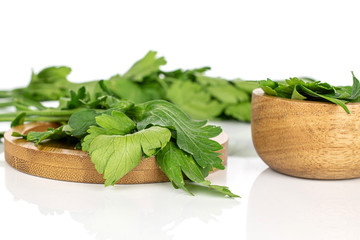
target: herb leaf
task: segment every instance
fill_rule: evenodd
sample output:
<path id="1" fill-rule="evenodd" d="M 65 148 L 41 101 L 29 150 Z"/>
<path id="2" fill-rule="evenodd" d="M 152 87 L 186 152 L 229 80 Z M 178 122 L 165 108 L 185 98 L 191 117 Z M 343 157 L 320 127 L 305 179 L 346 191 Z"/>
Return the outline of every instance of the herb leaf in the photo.
<path id="1" fill-rule="evenodd" d="M 154 100 L 146 103 L 140 104 L 134 109 L 133 114 L 137 122 L 137 128 L 140 130 L 152 125 L 166 127 L 175 131 L 174 137 L 176 138 L 176 142 L 179 148 L 193 155 L 196 162 L 203 168 L 211 166 L 220 169 L 224 169 L 222 161 L 219 157 L 220 153 L 215 152 L 223 148 L 218 142 L 209 139 L 220 134 L 222 131 L 220 127 L 209 125 L 205 125 L 207 121 L 196 121 L 191 119 L 181 110 L 177 106 L 162 100 Z"/>
<path id="2" fill-rule="evenodd" d="M 251 118 L 251 102 L 243 102 L 245 103 L 240 103 L 227 106 L 224 111 L 227 116 L 229 116 L 233 117 L 233 118 L 241 121 L 250 122 Z"/>
<path id="3" fill-rule="evenodd" d="M 68 123 L 72 129 L 74 129 L 72 133 L 72 136 L 80 138 L 86 135 L 89 128 L 91 126 L 97 125 L 95 118 L 95 117 L 99 115 L 99 113 L 92 109 L 87 109 L 85 110 L 81 110 L 72 114 L 69 119 Z"/>
<path id="4" fill-rule="evenodd" d="M 302 85 L 298 85 L 296 86 L 308 95 L 317 98 L 321 98 L 333 103 L 334 103 L 340 106 L 349 114 L 350 114 L 350 112 L 346 105 L 345 106 L 346 101 L 323 95 L 317 93 L 309 89 Z"/>
<path id="5" fill-rule="evenodd" d="M 35 142 L 35 145 L 37 145 L 41 142 L 46 139 L 56 140 L 61 139 L 68 137 L 68 136 L 63 130 L 63 126 L 61 126 L 55 129 L 53 128 L 48 128 L 48 130 L 44 132 L 37 132 L 33 131 L 28 133 L 26 139 L 26 140 L 31 142 Z"/>
<path id="6" fill-rule="evenodd" d="M 352 100 L 354 100 L 360 97 L 360 83 L 359 81 L 355 76 L 353 72 L 351 72 L 353 77 L 353 82 L 351 96 L 347 99 Z"/>
<path id="7" fill-rule="evenodd" d="M 210 93 L 203 91 L 203 87 L 201 85 L 194 83 L 190 81 L 177 81 L 172 84 L 168 89 L 168 99 L 180 107 L 184 111 L 189 114 L 192 118 L 197 119 L 212 119 L 221 114 L 222 110 L 223 112 L 224 105 L 219 102 L 219 101 L 212 99 Z"/>
<path id="8" fill-rule="evenodd" d="M 183 173 L 192 181 L 204 185 L 217 191 L 225 195 L 232 197 L 240 197 L 232 193 L 227 188 L 222 186 L 212 185 L 210 181 L 205 180 L 200 167 L 194 160 L 192 156 L 183 151 L 177 147 L 175 143 L 169 142 L 164 149 L 161 150 L 156 156 L 156 160 L 159 166 L 168 177 L 175 187 L 181 188 L 189 193 L 193 195 L 187 188 L 183 177 Z"/>
<path id="9" fill-rule="evenodd" d="M 102 114 L 102 115 L 96 117 L 96 123 L 101 127 L 114 134 L 124 135 L 125 134 L 129 133 L 136 128 L 136 126 L 134 122 L 122 112 L 113 110 L 115 111 L 112 111 L 111 116 L 106 114 Z"/>
<path id="10" fill-rule="evenodd" d="M 153 51 L 150 51 L 146 54 L 147 55 L 135 63 L 134 64 L 122 77 L 126 79 L 132 79 L 133 81 L 140 82 L 142 81 L 144 77 L 154 72 L 159 71 L 159 67 L 166 64 L 166 62 L 164 58 L 163 57 L 157 58 L 156 57 L 157 52 Z"/>
<path id="11" fill-rule="evenodd" d="M 20 112 L 14 119 L 11 123 L 11 127 L 13 127 L 24 124 L 25 119 L 26 115 L 26 113 L 24 112 Z"/>
<path id="12" fill-rule="evenodd" d="M 339 88 L 334 87 L 327 83 L 322 83 L 318 81 L 304 81 L 303 79 L 295 78 L 286 79 L 284 82 L 276 82 L 269 79 L 265 80 L 259 81 L 260 86 L 267 95 L 277 96 L 292 99 L 301 100 L 305 100 L 326 101 L 334 103 L 340 106 L 350 115 L 350 112 L 346 105 L 347 102 L 351 101 L 351 97 L 357 98 L 360 94 L 360 84 L 358 80 L 354 76 L 354 82 L 351 95 L 349 94 L 349 90 L 347 87 Z"/>
<path id="13" fill-rule="evenodd" d="M 91 143 L 89 149 L 89 153 L 97 171 L 102 174 L 105 180 L 105 186 L 113 185 L 121 178 L 139 164 L 142 158 L 143 152 L 147 158 L 157 153 L 157 151 L 165 147 L 169 140 L 170 140 L 171 134 L 168 129 L 160 127 L 151 127 L 132 134 L 122 136 L 120 135 L 100 135 L 94 138 Z"/>

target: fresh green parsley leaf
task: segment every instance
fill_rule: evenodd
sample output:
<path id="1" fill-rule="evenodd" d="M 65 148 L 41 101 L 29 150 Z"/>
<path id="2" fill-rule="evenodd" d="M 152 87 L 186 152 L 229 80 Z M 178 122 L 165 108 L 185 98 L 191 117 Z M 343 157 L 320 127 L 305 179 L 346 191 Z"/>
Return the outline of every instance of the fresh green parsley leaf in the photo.
<path id="1" fill-rule="evenodd" d="M 237 88 L 245 92 L 251 96 L 253 90 L 259 87 L 258 85 L 258 81 L 246 81 L 238 79 L 234 79 L 236 80 L 232 80 L 232 82 L 236 87 Z"/>
<path id="2" fill-rule="evenodd" d="M 69 137 L 68 136 L 63 130 L 63 126 L 61 126 L 55 129 L 53 128 L 48 128 L 48 130 L 44 132 L 38 132 L 32 131 L 27 134 L 27 141 L 34 142 L 35 142 L 35 146 L 36 145 L 40 144 L 43 140 L 49 139 L 53 140 L 57 140 L 65 138 Z"/>
<path id="3" fill-rule="evenodd" d="M 178 107 L 166 101 L 160 100 L 153 100 L 139 105 L 134 109 L 133 113 L 137 123 L 137 128 L 140 130 L 147 128 L 149 126 L 160 126 L 172 129 L 176 132 L 174 136 L 176 138 L 176 142 L 179 148 L 193 155 L 195 160 L 202 168 L 206 168 L 210 166 L 220 169 L 224 169 L 222 161 L 219 157 L 220 153 L 216 153 L 223 147 L 217 142 L 210 139 L 220 134 L 222 131 L 220 127 L 210 125 L 206 125 L 206 121 L 196 121 L 191 119 Z"/>
<path id="4" fill-rule="evenodd" d="M 179 69 L 172 71 L 168 72 L 160 71 L 159 73 L 164 76 L 170 79 L 175 80 L 190 80 L 195 81 L 197 77 L 196 76 L 197 74 L 201 74 L 211 69 L 211 68 L 207 66 L 205 67 L 192 69 L 190 70 L 185 70 Z"/>
<path id="5" fill-rule="evenodd" d="M 115 111 L 112 111 L 111 116 L 106 114 L 103 114 L 95 118 L 97 125 L 105 129 L 113 134 L 117 134 L 122 135 L 130 133 L 136 128 L 136 124 L 126 115 L 122 112 L 113 110 Z"/>
<path id="6" fill-rule="evenodd" d="M 104 114 L 95 117 L 95 124 L 89 127 L 87 131 L 88 135 L 85 136 L 82 143 L 82 149 L 85 151 L 89 151 L 91 143 L 97 136 L 102 135 L 125 135 L 131 133 L 136 127 L 135 123 L 126 115 L 122 112 L 117 111 L 113 110 L 111 114 L 112 115 Z"/>
<path id="7" fill-rule="evenodd" d="M 353 82 L 351 96 L 347 99 L 352 100 L 354 100 L 360 97 L 360 83 L 359 81 L 355 76 L 353 72 L 351 72 L 353 77 Z"/>
<path id="8" fill-rule="evenodd" d="M 195 73 L 196 79 L 201 85 L 205 86 L 206 91 L 208 91 L 212 96 L 213 97 L 217 99 L 221 102 L 225 104 L 234 104 L 242 102 L 249 102 L 250 100 L 250 95 L 246 92 L 240 89 L 233 84 L 233 82 L 222 78 L 218 78 L 206 76 L 198 73 L 196 75 Z M 240 85 L 239 81 L 237 85 Z"/>
<path id="9" fill-rule="evenodd" d="M 134 64 L 122 77 L 126 79 L 130 79 L 137 82 L 141 82 L 145 76 L 146 76 L 154 72 L 155 72 L 159 71 L 159 67 L 166 64 L 166 60 L 162 57 L 158 58 L 156 56 L 157 52 L 153 51 L 149 51 L 144 57 L 135 63 Z"/>
<path id="10" fill-rule="evenodd" d="M 80 138 L 86 135 L 88 130 L 90 126 L 96 126 L 97 124 L 95 118 L 97 116 L 101 114 L 92 109 L 87 109 L 85 110 L 81 110 L 72 114 L 69 119 L 68 123 L 71 128 L 73 129 L 72 134 L 72 136 Z"/>
<path id="11" fill-rule="evenodd" d="M 89 149 L 89 155 L 91 156 L 91 160 L 94 164 L 97 171 L 102 174 L 105 180 L 105 186 L 113 185 L 121 178 L 129 172 L 140 163 L 143 153 L 147 157 L 154 155 L 161 149 L 164 148 L 169 141 L 172 133 L 166 128 L 158 127 L 154 126 L 135 133 L 122 136 L 123 135 L 99 135 L 92 140 Z"/>
<path id="12" fill-rule="evenodd" d="M 266 94 L 270 95 L 299 100 L 327 101 L 334 103 L 342 107 L 346 112 L 350 114 L 350 112 L 345 104 L 345 103 L 349 102 L 350 99 L 342 97 L 348 96 L 348 89 L 344 88 L 336 88 L 327 83 L 322 83 L 318 81 L 306 81 L 306 82 L 301 79 L 295 78 L 291 78 L 278 83 L 268 79 L 265 81 L 259 81 L 260 86 Z M 357 96 L 357 90 L 352 90 L 353 97 Z M 354 85 L 356 89 L 358 83 L 354 79 Z"/>
<path id="13" fill-rule="evenodd" d="M 16 137 L 20 137 L 26 140 L 27 136 L 18 132 L 14 132 L 16 131 L 12 132 L 12 135 L 10 136 Z"/>
<path id="14" fill-rule="evenodd" d="M 118 75 L 114 75 L 116 76 L 111 77 L 106 83 L 107 88 L 117 95 L 116 96 L 120 97 L 118 98 L 130 100 L 136 103 L 140 103 L 149 100 L 147 96 L 139 84 L 131 80 Z"/>
<path id="15" fill-rule="evenodd" d="M 14 119 L 11 123 L 11 127 L 13 127 L 24 124 L 26 113 L 24 112 L 20 112 Z"/>
<path id="16" fill-rule="evenodd" d="M 192 156 L 178 148 L 175 143 L 169 142 L 164 149 L 161 150 L 156 156 L 156 160 L 159 166 L 168 177 L 175 187 L 181 188 L 189 193 L 193 195 L 187 188 L 184 179 L 183 174 L 190 180 L 206 186 L 219 192 L 225 195 L 232 197 L 240 197 L 230 192 L 227 187 L 219 186 L 215 185 L 211 185 L 211 182 L 205 179 L 202 173 L 201 168 L 194 160 Z"/>
<path id="17" fill-rule="evenodd" d="M 28 86 L 22 90 L 22 94 L 26 97 L 31 99 L 40 101 L 43 100 L 56 100 L 63 96 L 67 94 L 69 86 L 73 84 L 67 80 L 67 76 L 70 74 L 71 70 L 69 67 L 61 66 L 63 67 L 52 67 L 46 68 L 41 71 L 36 75 L 33 71 L 32 75 L 31 80 Z"/>
<path id="18" fill-rule="evenodd" d="M 266 94 L 273 96 L 278 96 L 277 91 L 273 90 L 276 89 L 279 85 L 278 83 L 273 81 L 269 79 L 266 80 L 261 80 L 259 81 L 259 85 Z"/>
<path id="19" fill-rule="evenodd" d="M 193 118 L 196 119 L 212 119 L 221 114 L 225 106 L 218 101 L 212 99 L 210 93 L 205 92 L 201 86 L 195 83 L 188 81 L 177 81 L 172 84 L 168 89 L 168 99 L 179 107 Z"/>
<path id="20" fill-rule="evenodd" d="M 67 105 L 63 107 L 61 105 L 60 108 L 65 109 L 73 109 L 85 106 L 89 100 L 89 96 L 86 92 L 86 88 L 84 86 L 80 88 L 79 88 L 76 94 L 76 92 L 70 89 L 70 98 L 64 99 L 67 102 L 63 103 Z"/>
<path id="21" fill-rule="evenodd" d="M 251 102 L 246 102 L 242 103 L 239 103 L 230 105 L 226 107 L 224 112 L 225 112 L 226 115 L 238 120 L 248 122 L 250 122 L 251 118 Z"/>
<path id="22" fill-rule="evenodd" d="M 323 99 L 336 104 L 340 106 L 349 114 L 350 114 L 350 112 L 346 105 L 345 106 L 346 101 L 338 99 L 334 97 L 327 96 L 319 94 L 309 89 L 302 85 L 298 85 L 297 88 L 297 89 L 301 89 L 301 91 L 302 91 L 308 95 L 313 97 Z"/>
<path id="23" fill-rule="evenodd" d="M 306 98 L 308 97 L 304 96 L 297 91 L 297 87 L 294 87 L 291 97 L 291 99 L 298 100 L 303 100 L 308 99 Z"/>

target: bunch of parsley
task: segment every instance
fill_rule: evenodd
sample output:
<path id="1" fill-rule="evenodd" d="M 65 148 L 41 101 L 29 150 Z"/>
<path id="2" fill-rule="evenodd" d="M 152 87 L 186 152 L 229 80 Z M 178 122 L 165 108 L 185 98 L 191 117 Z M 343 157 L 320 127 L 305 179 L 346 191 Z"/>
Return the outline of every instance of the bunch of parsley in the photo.
<path id="1" fill-rule="evenodd" d="M 3 114 L 3 118 L 13 118 L 12 126 L 22 124 L 26 121 L 34 121 L 41 120 L 46 121 L 63 122 L 56 130 L 51 128 L 44 132 L 29 132 L 26 136 L 14 131 L 13 136 L 20 137 L 39 145 L 44 141 L 52 140 L 72 142 L 76 148 L 81 149 L 88 152 L 97 171 L 104 176 L 106 186 L 113 185 L 140 163 L 142 156 L 149 157 L 154 155 L 158 165 L 168 177 L 175 188 L 180 188 L 192 194 L 188 189 L 187 185 L 203 186 L 230 197 L 239 197 L 224 186 L 212 185 L 210 181 L 205 179 L 213 168 L 225 169 L 217 151 L 223 148 L 218 142 L 210 139 L 221 133 L 221 128 L 216 126 L 208 125 L 206 121 L 193 120 L 177 106 L 165 100 L 152 100 L 137 104 L 128 100 L 122 100 L 118 93 L 110 89 L 105 81 L 99 81 L 92 90 L 97 89 L 96 92 L 89 93 L 84 86 L 76 91 L 70 91 L 69 97 L 61 97 L 58 108 L 46 108 L 40 105 L 35 110 L 22 105 L 22 110 L 16 113 Z"/>
<path id="2" fill-rule="evenodd" d="M 203 74 L 211 68 L 207 67 L 189 70 L 184 70 L 180 69 L 169 72 L 163 71 L 159 68 L 167 63 L 164 57 L 157 57 L 155 51 L 149 51 L 143 58 L 133 64 L 127 72 L 121 75 L 117 74 L 108 79 L 104 80 L 104 84 L 122 99 L 127 99 L 137 103 L 141 103 L 152 100 L 160 99 L 169 101 L 175 104 L 183 110 L 194 119 L 208 120 L 211 119 L 234 119 L 249 122 L 251 111 L 251 96 L 252 90 L 258 86 L 256 81 L 243 81 L 238 79 L 230 81 L 222 78 L 207 77 Z M 27 105 L 33 105 L 39 101 L 58 100 L 62 97 L 69 97 L 69 90 L 77 91 L 80 87 L 85 86 L 90 95 L 94 95 L 99 91 L 97 81 L 92 81 L 81 83 L 75 83 L 71 82 L 67 79 L 72 69 L 63 65 L 62 67 L 49 67 L 42 70 L 37 74 L 33 72 L 30 83 L 24 88 L 15 89 L 10 91 L 0 91 L 0 98 L 4 98 L 8 100 L 0 102 L 0 107 L 13 106 L 17 107 Z"/>
<path id="3" fill-rule="evenodd" d="M 272 96 L 276 96 L 291 99 L 300 100 L 321 101 L 330 102 L 336 104 L 340 106 L 349 114 L 351 114 L 345 103 L 354 102 L 360 102 L 360 84 L 359 80 L 355 76 L 352 71 L 353 82 L 353 86 L 346 86 L 336 87 L 331 85 L 327 83 L 324 83 L 310 79 L 290 78 L 283 81 L 272 81 L 271 79 L 263 80 L 259 81 L 259 85 L 265 93 Z"/>

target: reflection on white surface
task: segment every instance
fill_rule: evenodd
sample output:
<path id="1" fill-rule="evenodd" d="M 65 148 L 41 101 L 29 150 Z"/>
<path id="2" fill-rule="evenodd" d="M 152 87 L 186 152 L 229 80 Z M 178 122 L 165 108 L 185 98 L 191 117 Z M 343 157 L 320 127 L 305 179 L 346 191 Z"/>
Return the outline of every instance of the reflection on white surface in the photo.
<path id="1" fill-rule="evenodd" d="M 5 169 L 5 184 L 8 191 L 16 198 L 37 205 L 41 213 L 45 215 L 61 214 L 68 212 L 74 220 L 82 224 L 89 234 L 95 235 L 97 239 L 149 239 L 149 235 L 153 239 L 173 239 L 172 232 L 178 224 L 191 218 L 207 223 L 220 217 L 225 209 L 230 209 L 239 204 L 238 200 L 215 196 L 210 196 L 205 192 L 196 192 L 196 197 L 190 196 L 186 193 L 172 188 L 171 183 L 132 185 L 122 185 L 106 188 L 101 184 L 88 184 L 64 182 L 41 178 L 21 173 L 6 164 Z M 226 171 L 222 173 L 214 173 L 219 180 L 226 175 Z"/>
<path id="2" fill-rule="evenodd" d="M 247 224 L 247 240 L 274 239 L 279 240 L 314 239 L 339 240 L 360 239 L 360 179 L 329 181 L 313 180 L 309 180 L 291 177 L 277 173 L 268 168 L 260 174 L 253 185 L 249 198 Z"/>
<path id="3" fill-rule="evenodd" d="M 2 144 L 0 144 L 0 167 L 4 167 L 5 165 L 4 150 L 4 145 Z"/>

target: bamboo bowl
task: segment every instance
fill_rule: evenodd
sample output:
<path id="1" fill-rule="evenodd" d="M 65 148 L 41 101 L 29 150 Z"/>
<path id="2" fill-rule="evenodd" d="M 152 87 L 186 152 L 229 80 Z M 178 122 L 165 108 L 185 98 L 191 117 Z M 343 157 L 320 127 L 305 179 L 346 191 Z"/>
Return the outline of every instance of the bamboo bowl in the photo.
<path id="1" fill-rule="evenodd" d="M 17 126 L 7 131 L 4 136 L 4 145 L 5 159 L 10 166 L 20 171 L 28 174 L 46 178 L 67 181 L 87 183 L 104 183 L 103 175 L 99 174 L 96 170 L 87 152 L 79 150 L 74 150 L 74 145 L 56 141 L 50 141 L 36 146 L 31 142 L 11 136 L 13 131 L 18 132 L 22 134 L 26 134 L 31 131 L 45 131 L 50 127 L 55 128 L 59 124 L 47 122 L 34 122 L 27 124 Z M 142 158 L 140 164 L 118 181 L 117 184 L 135 184 L 146 183 L 165 182 L 169 180 L 157 164 L 154 156 L 147 158 Z M 227 160 L 228 144 L 228 138 L 227 134 L 223 132 L 218 137 L 212 138 L 224 147 L 219 151 L 221 154 L 220 158 L 225 166 Z"/>
<path id="2" fill-rule="evenodd" d="M 265 95 L 261 89 L 254 89 L 252 96 L 252 116 L 251 121 L 252 137 L 255 149 L 260 157 L 269 167 L 278 172 L 292 176 L 304 178 L 317 179 L 347 179 L 360 177 L 360 104 L 354 103 L 346 104 L 352 114 L 347 114 L 341 107 L 331 103 L 309 101 L 293 100 Z"/>

